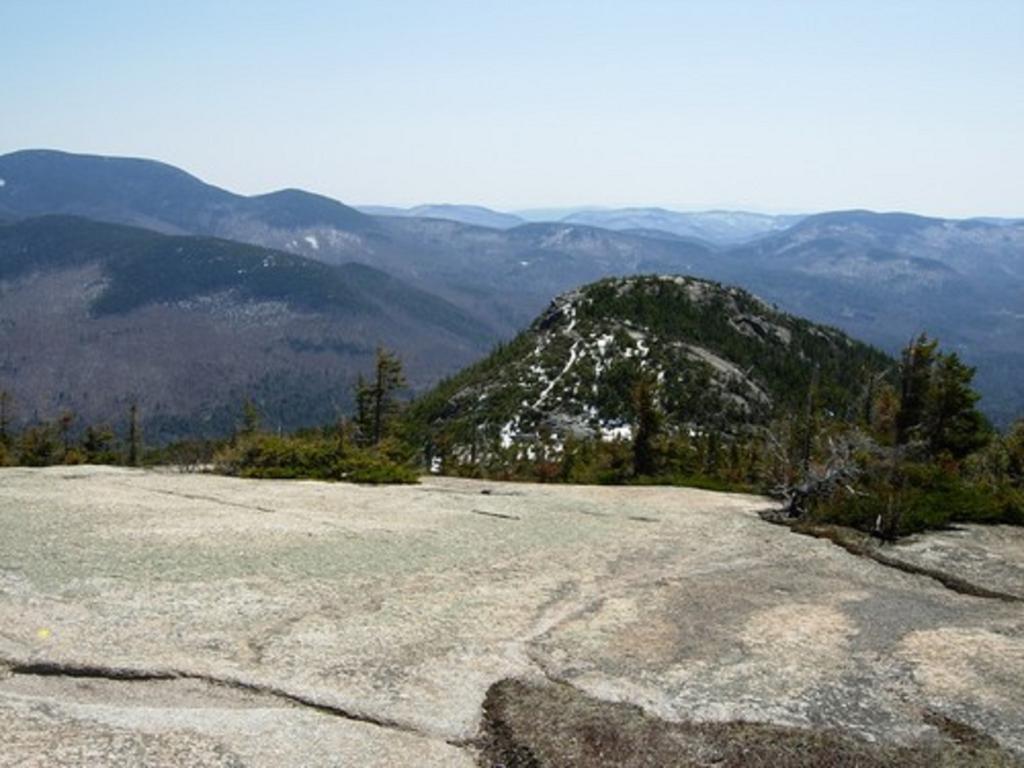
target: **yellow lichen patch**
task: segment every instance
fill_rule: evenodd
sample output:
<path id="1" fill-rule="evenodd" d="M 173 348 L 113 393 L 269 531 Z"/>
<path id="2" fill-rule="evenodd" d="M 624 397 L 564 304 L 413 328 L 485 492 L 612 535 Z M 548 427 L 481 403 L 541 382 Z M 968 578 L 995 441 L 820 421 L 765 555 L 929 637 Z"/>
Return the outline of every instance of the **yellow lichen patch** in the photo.
<path id="1" fill-rule="evenodd" d="M 679 647 L 678 628 L 664 615 L 662 601 L 655 597 L 640 605 L 634 596 L 613 596 L 594 603 L 591 610 L 583 610 L 580 615 L 564 621 L 557 628 L 558 636 L 565 638 L 570 637 L 575 651 L 605 658 L 642 658 L 647 666 L 670 662 Z"/>
<path id="2" fill-rule="evenodd" d="M 848 659 L 848 641 L 857 632 L 854 623 L 835 606 L 804 603 L 791 603 L 777 606 L 753 615 L 742 629 L 740 636 L 749 657 L 739 667 L 749 666 L 770 669 L 784 691 L 791 694 L 797 693 L 816 682 L 820 677 L 831 673 Z M 771 659 L 771 664 L 762 664 L 763 659 Z"/>
<path id="3" fill-rule="evenodd" d="M 898 653 L 915 665 L 915 679 L 925 688 L 928 695 L 949 698 L 971 699 L 989 707 L 1024 709 L 1020 698 L 1007 696 L 1007 691 L 1024 691 L 1024 637 L 1007 635 L 984 629 L 950 627 L 912 632 L 904 638 Z"/>

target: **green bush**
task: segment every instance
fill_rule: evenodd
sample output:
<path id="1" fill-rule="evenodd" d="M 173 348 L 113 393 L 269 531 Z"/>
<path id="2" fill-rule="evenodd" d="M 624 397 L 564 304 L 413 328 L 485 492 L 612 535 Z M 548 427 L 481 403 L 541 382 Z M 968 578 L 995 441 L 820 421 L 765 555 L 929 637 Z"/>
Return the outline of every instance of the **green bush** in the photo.
<path id="1" fill-rule="evenodd" d="M 1007 485 L 994 486 L 964 478 L 955 467 L 929 463 L 904 463 L 887 472 L 874 467 L 852 493 L 847 489 L 838 490 L 834 495 L 815 504 L 810 511 L 812 521 L 850 526 L 889 538 L 893 538 L 928 529 L 944 528 L 954 523 L 1024 524 L 1024 493 Z"/>
<path id="2" fill-rule="evenodd" d="M 406 465 L 393 462 L 384 457 L 367 452 L 359 452 L 347 456 L 341 463 L 341 479 L 356 483 L 375 484 L 414 484 L 418 482 L 418 475 L 413 469 Z"/>
<path id="3" fill-rule="evenodd" d="M 352 482 L 381 484 L 390 483 L 416 483 L 418 477 L 413 469 L 376 451 L 357 449 L 351 446 L 342 447 L 337 439 L 321 435 L 279 436 L 264 434 L 255 434 L 241 438 L 233 445 L 225 447 L 214 456 L 214 463 L 217 471 L 248 478 L 343 480 Z"/>
<path id="4" fill-rule="evenodd" d="M 59 463 L 62 457 L 63 451 L 59 443 L 55 429 L 50 425 L 45 424 L 27 429 L 21 434 L 19 449 L 19 463 L 25 466 L 48 466 Z"/>

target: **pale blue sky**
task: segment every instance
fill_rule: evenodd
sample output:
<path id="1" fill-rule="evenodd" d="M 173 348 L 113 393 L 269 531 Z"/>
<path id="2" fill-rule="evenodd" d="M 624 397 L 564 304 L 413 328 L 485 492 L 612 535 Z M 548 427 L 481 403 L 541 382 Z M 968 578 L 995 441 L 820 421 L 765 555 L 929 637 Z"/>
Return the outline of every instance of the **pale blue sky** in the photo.
<path id="1" fill-rule="evenodd" d="M 294 185 L 356 203 L 472 202 L 503 208 L 588 204 L 803 211 L 856 207 L 950 215 L 1024 215 L 1024 0 L 802 1 L 465 2 L 460 0 L 421 2 L 198 2 L 0 0 L 0 152 L 29 147 L 150 157 L 176 164 L 211 182 L 248 194 Z"/>

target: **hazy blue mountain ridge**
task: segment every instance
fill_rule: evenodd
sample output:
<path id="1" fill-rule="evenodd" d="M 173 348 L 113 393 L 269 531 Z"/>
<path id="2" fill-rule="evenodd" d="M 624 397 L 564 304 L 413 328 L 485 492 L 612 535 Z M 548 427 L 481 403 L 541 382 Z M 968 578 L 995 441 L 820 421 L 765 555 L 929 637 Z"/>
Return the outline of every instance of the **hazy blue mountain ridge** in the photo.
<path id="1" fill-rule="evenodd" d="M 208 234 L 294 253 L 330 264 L 362 263 L 390 274 L 457 307 L 504 338 L 512 338 L 559 293 L 602 278 L 643 273 L 688 274 L 744 286 L 789 311 L 835 326 L 892 352 L 923 329 L 937 335 L 980 369 L 978 380 L 985 396 L 983 407 L 1002 423 L 1024 411 L 1024 354 L 1018 339 L 1024 338 L 1024 221 L 949 220 L 897 212 L 843 211 L 806 216 L 784 230 L 767 232 L 748 242 L 725 246 L 659 229 L 611 229 L 567 222 L 533 222 L 503 230 L 439 218 L 368 215 L 326 198 L 294 190 L 246 199 L 218 189 L 165 165 L 31 151 L 0 157 L 0 217 L 71 211 L 106 220 L 138 223 L 164 231 Z M 445 360 L 437 368 L 455 370 Z"/>

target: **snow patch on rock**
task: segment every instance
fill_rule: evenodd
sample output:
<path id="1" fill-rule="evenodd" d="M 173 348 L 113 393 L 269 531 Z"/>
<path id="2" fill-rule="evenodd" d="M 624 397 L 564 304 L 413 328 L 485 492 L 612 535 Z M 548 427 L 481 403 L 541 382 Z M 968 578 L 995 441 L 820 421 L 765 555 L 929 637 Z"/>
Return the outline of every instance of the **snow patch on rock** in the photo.
<path id="1" fill-rule="evenodd" d="M 601 425 L 600 430 L 601 439 L 604 441 L 628 441 L 632 439 L 632 426 L 628 424 L 622 424 L 620 425 Z"/>

